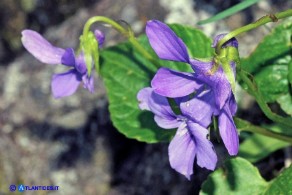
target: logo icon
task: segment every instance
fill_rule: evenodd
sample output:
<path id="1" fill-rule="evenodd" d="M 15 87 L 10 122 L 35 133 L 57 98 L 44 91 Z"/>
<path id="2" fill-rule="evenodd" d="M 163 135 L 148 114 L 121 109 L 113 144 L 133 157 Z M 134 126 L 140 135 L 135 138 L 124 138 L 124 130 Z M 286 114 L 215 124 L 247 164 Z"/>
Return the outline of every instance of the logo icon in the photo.
<path id="1" fill-rule="evenodd" d="M 24 190 L 24 185 L 19 185 L 18 187 L 18 191 L 21 192 L 25 191 Z"/>
<path id="2" fill-rule="evenodd" d="M 9 190 L 12 192 L 16 190 L 16 185 L 10 185 Z"/>

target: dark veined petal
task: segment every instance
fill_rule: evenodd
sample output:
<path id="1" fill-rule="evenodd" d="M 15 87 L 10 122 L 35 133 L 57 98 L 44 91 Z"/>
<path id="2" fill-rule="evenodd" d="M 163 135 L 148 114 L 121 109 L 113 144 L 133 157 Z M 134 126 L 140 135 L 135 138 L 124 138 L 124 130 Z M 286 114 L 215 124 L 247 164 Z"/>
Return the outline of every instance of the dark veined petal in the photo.
<path id="1" fill-rule="evenodd" d="M 60 98 L 72 95 L 77 89 L 81 81 L 81 77 L 79 73 L 74 69 L 72 69 L 64 73 L 58 74 L 54 74 L 52 78 L 51 89 L 52 87 L 53 96 L 56 98 Z"/>
<path id="2" fill-rule="evenodd" d="M 82 52 L 77 56 L 76 61 L 75 68 L 77 69 L 80 74 L 85 74 L 87 71 L 87 69 L 84 57 L 84 53 Z"/>
<path id="3" fill-rule="evenodd" d="M 102 47 L 103 44 L 105 40 L 105 36 L 104 33 L 99 30 L 95 30 L 94 33 L 95 36 L 98 42 L 98 46 L 101 47 Z"/>
<path id="4" fill-rule="evenodd" d="M 61 62 L 63 65 L 75 67 L 76 62 L 75 61 L 75 57 L 74 50 L 71 48 L 67 48 L 61 59 Z"/>
<path id="5" fill-rule="evenodd" d="M 207 139 L 208 131 L 207 129 L 196 123 L 189 121 L 185 122 L 187 123 L 182 123 L 173 139 L 170 143 L 168 150 L 169 154 L 169 160 L 172 168 L 184 175 L 190 180 L 190 177 L 193 173 L 193 167 L 195 156 L 197 160 L 197 163 L 200 167 L 209 169 L 210 170 L 214 170 L 216 166 L 217 160 L 217 156 L 214 150 L 211 142 Z"/>
<path id="6" fill-rule="evenodd" d="M 211 74 L 210 70 L 212 69 L 213 63 L 214 62 L 203 62 L 198 60 L 192 59 L 191 60 L 191 65 L 192 67 L 196 73 L 195 78 L 196 76 L 196 80 L 198 80 L 201 82 L 205 83 L 211 87 L 214 93 L 215 98 L 215 102 L 218 110 L 221 110 L 225 104 L 232 92 L 231 86 L 222 68 L 223 67 L 219 67 L 217 71 L 215 73 Z M 235 74 L 235 64 L 231 62 L 231 66 Z"/>
<path id="7" fill-rule="evenodd" d="M 180 72 L 171 70 L 167 68 L 160 68 L 155 75 L 151 82 L 151 85 L 155 92 L 156 93 L 160 95 L 173 98 L 186 96 L 194 92 L 203 86 L 203 84 L 195 80 L 194 74 L 190 73 Z"/>
<path id="8" fill-rule="evenodd" d="M 180 127 L 178 129 L 175 136 L 174 137 L 170 143 L 168 149 L 169 159 L 171 167 L 177 171 L 178 172 L 182 174 L 188 179 L 190 180 L 190 178 L 193 173 L 193 166 L 197 148 L 194 141 L 189 133 L 189 132 L 185 123 L 182 123 Z"/>
<path id="9" fill-rule="evenodd" d="M 229 104 L 225 104 L 224 108 L 222 109 L 220 115 L 219 113 L 218 122 L 220 135 L 227 150 L 230 155 L 235 155 L 238 153 L 239 143 L 239 139 L 236 127 L 233 120 L 232 115 L 229 108 Z"/>
<path id="10" fill-rule="evenodd" d="M 234 116 L 237 110 L 237 104 L 233 93 L 231 93 L 231 95 L 229 99 L 229 107 L 231 115 Z"/>
<path id="11" fill-rule="evenodd" d="M 158 125 L 163 128 L 169 129 L 176 128 L 178 127 L 180 123 L 177 119 L 177 117 L 173 112 L 166 98 L 155 93 L 152 88 L 146 87 L 148 88 L 144 88 L 138 92 L 137 97 L 139 104 L 140 109 L 142 109 L 149 110 L 155 114 L 155 120 Z"/>
<path id="12" fill-rule="evenodd" d="M 22 36 L 21 40 L 24 47 L 36 58 L 40 61 L 44 63 L 55 65 L 56 64 L 61 64 L 61 59 L 65 51 L 64 49 L 52 46 L 51 44 L 38 33 L 34 31 L 30 30 L 23 30 L 22 32 Z"/>
<path id="13" fill-rule="evenodd" d="M 229 82 L 226 77 L 226 76 L 221 68 L 219 68 L 219 69 L 215 74 L 213 77 L 214 80 L 213 89 L 215 97 L 215 102 L 219 110 L 221 110 L 227 101 L 232 92 L 230 83 Z"/>
<path id="14" fill-rule="evenodd" d="M 213 65 L 213 62 L 211 61 L 205 62 L 198 60 L 194 59 L 190 59 L 190 64 L 192 68 L 197 74 L 201 74 L 208 75 L 209 70 L 211 70 Z"/>
<path id="15" fill-rule="evenodd" d="M 180 38 L 165 24 L 157 20 L 152 20 L 147 22 L 146 29 L 146 34 L 149 40 L 150 44 L 160 59 L 169 60 L 189 63 L 189 57 L 186 46 Z"/>
<path id="16" fill-rule="evenodd" d="M 183 115 L 188 117 L 188 118 L 204 127 L 208 127 L 210 125 L 211 121 L 211 117 L 214 111 L 214 96 L 211 90 L 208 90 L 201 92 L 191 99 L 180 103 L 180 108 Z"/>
<path id="17" fill-rule="evenodd" d="M 230 83 L 228 81 L 224 73 L 222 68 L 220 67 L 213 75 L 209 74 L 208 73 L 208 72 L 200 74 L 196 74 L 196 79 L 206 83 L 206 84 L 210 86 L 214 94 L 216 107 L 219 110 L 221 110 L 227 101 L 232 92 Z"/>
<path id="18" fill-rule="evenodd" d="M 200 125 L 191 121 L 188 121 L 187 124 L 189 130 L 193 137 L 196 147 L 196 157 L 197 163 L 200 167 L 205 168 L 210 170 L 214 170 L 216 166 L 217 162 L 217 156 L 212 143 L 207 139 L 208 135 L 208 130 Z"/>

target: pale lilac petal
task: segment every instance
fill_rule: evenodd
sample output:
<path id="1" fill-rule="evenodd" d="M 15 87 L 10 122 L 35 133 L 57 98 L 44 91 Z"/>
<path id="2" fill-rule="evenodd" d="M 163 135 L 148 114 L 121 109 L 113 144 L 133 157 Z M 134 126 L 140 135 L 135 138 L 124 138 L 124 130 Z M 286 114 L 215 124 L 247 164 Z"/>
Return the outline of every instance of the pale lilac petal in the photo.
<path id="1" fill-rule="evenodd" d="M 77 89 L 81 81 L 81 77 L 79 73 L 74 69 L 72 69 L 64 73 L 58 74 L 54 74 L 52 78 L 51 88 L 52 88 L 53 95 L 55 98 L 59 98 L 72 95 Z"/>
<path id="2" fill-rule="evenodd" d="M 169 60 L 189 63 L 189 57 L 186 46 L 180 38 L 165 24 L 159 21 L 155 20 L 152 20 L 147 22 L 146 29 L 146 34 L 149 40 L 150 44 L 160 59 Z"/>
<path id="3" fill-rule="evenodd" d="M 139 102 L 139 105 L 140 109 L 145 110 L 149 110 L 155 114 L 155 118 L 154 118 L 158 126 L 167 129 L 177 128 L 178 127 L 180 123 L 177 119 L 177 117 L 173 112 L 168 102 L 167 98 L 161 96 L 155 93 L 154 93 L 152 88 L 146 87 L 148 88 L 144 88 L 138 92 L 137 98 Z"/>
<path id="4" fill-rule="evenodd" d="M 182 126 L 177 130 L 176 134 L 170 143 L 168 149 L 169 159 L 171 167 L 177 171 L 178 172 L 182 174 L 188 179 L 190 180 L 190 177 L 193 173 L 193 166 L 197 148 L 194 141 L 189 133 L 185 123 L 182 123 Z"/>
<path id="5" fill-rule="evenodd" d="M 89 78 L 87 74 L 86 74 L 82 76 L 83 83 L 83 87 L 87 89 L 92 93 L 94 93 L 94 78 L 92 74 Z"/>
<path id="6" fill-rule="evenodd" d="M 167 68 L 160 68 L 157 72 L 152 80 L 151 85 L 155 92 L 155 93 L 159 94 L 163 96 L 175 98 L 185 96 L 190 94 L 194 92 L 204 85 L 203 84 L 195 80 L 194 74 L 190 73 L 180 72 L 171 70 Z"/>
<path id="7" fill-rule="evenodd" d="M 181 122 L 177 121 L 177 117 L 170 106 L 168 101 L 167 98 L 164 97 L 157 94 L 156 94 L 153 90 L 149 99 L 149 107 L 152 112 L 157 116 L 156 119 L 156 121 L 159 126 L 163 128 L 173 128 L 178 127 L 180 123 Z M 166 125 L 165 124 L 165 120 L 169 120 L 169 124 L 173 124 L 169 127 Z M 163 118 L 164 120 L 164 121 L 160 120 L 157 120 L 158 119 L 157 117 Z"/>
<path id="8" fill-rule="evenodd" d="M 105 40 L 105 36 L 104 33 L 99 30 L 95 30 L 94 33 L 95 36 L 98 42 L 99 47 L 103 47 L 102 46 Z"/>
<path id="9" fill-rule="evenodd" d="M 190 100 L 188 101 L 183 102 L 180 104 L 180 108 L 183 115 L 186 116 L 197 123 L 203 126 L 203 127 L 207 127 L 209 126 L 211 122 L 211 118 L 214 110 L 214 96 L 211 90 L 207 90 L 209 91 L 204 91 L 200 93 Z"/>
<path id="10" fill-rule="evenodd" d="M 74 50 L 71 48 L 67 48 L 61 59 L 61 62 L 63 65 L 75 67 L 76 62 L 75 61 L 75 57 Z"/>
<path id="11" fill-rule="evenodd" d="M 61 64 L 61 59 L 65 51 L 64 49 L 52 46 L 51 44 L 38 33 L 34 31 L 30 30 L 25 30 L 23 31 L 22 32 L 22 36 L 21 40 L 24 47 L 36 58 L 40 61 L 44 63 L 55 65 L 56 64 Z"/>
<path id="12" fill-rule="evenodd" d="M 154 118 L 155 121 L 159 127 L 166 129 L 173 129 L 178 127 L 181 123 L 182 122 L 178 121 L 176 117 L 171 115 L 172 116 L 161 116 L 155 115 Z"/>
<path id="13" fill-rule="evenodd" d="M 153 89 L 149 87 L 147 87 L 142 89 L 138 92 L 137 97 L 139 104 L 139 108 L 142 110 L 146 110 L 150 111 L 149 104 L 149 99 L 152 93 Z"/>
<path id="14" fill-rule="evenodd" d="M 230 46 L 238 48 L 238 41 L 234 38 L 231 39 L 225 43 L 224 43 L 222 47 L 224 48 L 228 46 Z M 217 44 L 227 33 L 223 34 L 220 34 L 216 36 L 213 40 L 212 47 L 215 48 Z"/>
<path id="15" fill-rule="evenodd" d="M 212 143 L 207 139 L 208 135 L 208 130 L 205 128 L 196 123 L 194 123 L 188 120 L 187 125 L 192 135 L 196 146 L 196 155 L 197 163 L 200 167 L 205 168 L 210 170 L 214 170 L 216 166 L 217 160 L 217 156 L 214 150 Z"/>
<path id="16" fill-rule="evenodd" d="M 230 155 L 235 155 L 238 153 L 239 143 L 239 139 L 236 127 L 233 120 L 231 113 L 229 109 L 229 105 L 227 104 L 226 104 L 220 114 L 218 118 L 218 122 L 220 135 L 227 150 Z"/>

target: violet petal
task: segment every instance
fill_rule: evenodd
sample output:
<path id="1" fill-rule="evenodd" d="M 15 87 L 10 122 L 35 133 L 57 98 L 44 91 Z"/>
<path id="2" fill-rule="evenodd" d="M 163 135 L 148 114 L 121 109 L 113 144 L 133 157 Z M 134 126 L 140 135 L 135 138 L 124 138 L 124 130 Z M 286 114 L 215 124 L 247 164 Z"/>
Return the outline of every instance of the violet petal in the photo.
<path id="1" fill-rule="evenodd" d="M 180 72 L 168 69 L 169 68 L 160 68 L 157 72 L 152 80 L 151 85 L 155 92 L 163 96 L 175 98 L 185 96 L 190 94 L 194 92 L 204 85 L 203 84 L 193 79 L 195 79 L 194 74 L 190 73 Z"/>
<path id="2" fill-rule="evenodd" d="M 214 96 L 211 90 L 207 90 L 209 91 L 204 91 L 197 95 L 195 97 L 188 101 L 182 102 L 180 105 L 181 113 L 204 127 L 208 127 L 210 125 L 211 121 L 211 117 L 213 113 L 214 108 Z"/>
<path id="3" fill-rule="evenodd" d="M 194 59 L 190 59 L 190 64 L 192 68 L 196 74 L 202 74 L 207 75 L 208 71 L 212 69 L 213 63 L 212 61 L 205 62 L 198 60 Z"/>
<path id="4" fill-rule="evenodd" d="M 233 38 L 229 40 L 225 43 L 224 43 L 222 47 L 224 48 L 228 46 L 230 46 L 238 48 L 238 41 L 234 38 Z M 220 34 L 216 36 L 213 40 L 212 47 L 215 48 L 217 44 L 227 33 L 223 34 Z"/>
<path id="5" fill-rule="evenodd" d="M 87 74 L 86 74 L 82 76 L 83 84 L 84 88 L 88 89 L 88 91 L 91 91 L 89 92 L 94 93 L 94 78 L 92 74 L 89 78 Z"/>
<path id="6" fill-rule="evenodd" d="M 74 69 L 72 69 L 64 73 L 58 74 L 54 74 L 52 78 L 51 88 L 53 93 L 53 95 L 55 98 L 59 98 L 72 95 L 77 89 L 81 81 L 81 77 L 79 73 Z"/>
<path id="7" fill-rule="evenodd" d="M 86 63 L 85 62 L 84 55 L 85 54 L 81 53 L 77 56 L 76 61 L 75 67 L 80 74 L 85 74 L 87 71 Z"/>
<path id="8" fill-rule="evenodd" d="M 197 163 L 200 167 L 209 169 L 210 170 L 214 170 L 216 166 L 217 160 L 217 156 L 213 148 L 213 146 L 211 142 L 207 139 L 208 131 L 207 129 L 199 125 L 199 124 L 189 121 L 188 120 L 187 125 L 193 137 L 196 147 L 196 155 Z"/>
<path id="9" fill-rule="evenodd" d="M 155 121 L 159 127 L 166 129 L 172 129 L 177 128 L 180 124 L 180 123 L 177 119 L 177 118 L 171 115 L 167 116 L 161 116 L 155 115 L 154 118 Z"/>
<path id="10" fill-rule="evenodd" d="M 71 48 L 67 48 L 61 59 L 61 62 L 63 65 L 75 67 L 76 62 L 75 61 L 75 57 L 74 50 Z"/>
<path id="11" fill-rule="evenodd" d="M 237 110 L 237 104 L 233 93 L 231 93 L 231 96 L 229 98 L 229 108 L 232 116 L 234 116 Z"/>
<path id="12" fill-rule="evenodd" d="M 152 20 L 147 22 L 146 29 L 146 34 L 149 40 L 150 44 L 160 59 L 169 60 L 189 63 L 189 57 L 186 46 L 180 38 L 165 24 L 157 20 Z"/>
<path id="13" fill-rule="evenodd" d="M 193 173 L 193 168 L 194 160 L 196 153 L 196 146 L 189 132 L 185 123 L 182 123 L 180 127 L 177 131 L 176 134 L 170 143 L 168 149 L 169 159 L 171 167 L 177 171 L 178 172 L 182 174 L 188 179 L 190 180 L 190 177 Z"/>
<path id="14" fill-rule="evenodd" d="M 139 108 L 142 110 L 146 110 L 150 111 L 149 104 L 149 99 L 152 93 L 153 89 L 149 87 L 147 87 L 142 89 L 138 92 L 137 97 L 137 98 L 139 102 Z"/>
<path id="15" fill-rule="evenodd" d="M 166 98 L 155 93 L 152 88 L 147 87 L 149 88 L 144 88 L 138 92 L 137 98 L 140 103 L 139 106 L 142 110 L 143 109 L 149 110 L 155 114 L 155 120 L 158 125 L 159 126 L 163 128 L 169 129 L 176 128 L 178 127 L 180 123 L 177 119 L 176 115 L 173 112 Z"/>
<path id="16" fill-rule="evenodd" d="M 230 84 L 226 77 L 226 76 L 221 68 L 214 74 L 216 74 L 213 78 L 213 89 L 215 97 L 215 101 L 217 106 L 219 110 L 221 110 L 227 101 L 229 97 L 232 92 Z"/>
<path id="17" fill-rule="evenodd" d="M 104 33 L 99 30 L 95 30 L 94 33 L 95 36 L 98 42 L 99 49 L 100 48 L 101 48 L 105 40 L 105 36 Z"/>
<path id="18" fill-rule="evenodd" d="M 231 112 L 230 112 L 228 103 L 226 104 L 220 114 L 219 113 L 218 122 L 220 135 L 227 150 L 230 155 L 235 155 L 238 153 L 239 143 L 239 139 L 236 127 L 232 118 Z"/>
<path id="19" fill-rule="evenodd" d="M 34 31 L 30 30 L 23 30 L 22 32 L 22 36 L 21 40 L 24 47 L 36 58 L 43 63 L 55 65 L 56 64 L 61 64 L 61 59 L 65 51 L 64 49 L 52 46 L 51 44 L 38 33 Z"/>

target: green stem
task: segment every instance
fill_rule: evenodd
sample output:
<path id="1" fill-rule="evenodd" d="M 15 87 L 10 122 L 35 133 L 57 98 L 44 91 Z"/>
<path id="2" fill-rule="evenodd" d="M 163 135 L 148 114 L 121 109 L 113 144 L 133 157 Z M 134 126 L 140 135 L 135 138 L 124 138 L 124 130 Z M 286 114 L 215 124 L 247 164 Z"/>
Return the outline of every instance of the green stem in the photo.
<path id="1" fill-rule="evenodd" d="M 239 75 L 242 80 L 246 83 L 250 91 L 255 98 L 257 102 L 261 109 L 268 118 L 273 121 L 284 125 L 287 126 L 292 127 L 292 118 L 286 118 L 278 115 L 272 112 L 271 110 L 264 100 L 264 99 L 261 93 L 258 89 L 256 85 L 252 82 L 244 72 L 239 70 L 237 74 Z"/>
<path id="2" fill-rule="evenodd" d="M 109 24 L 113 27 L 118 31 L 124 35 L 124 36 L 128 36 L 128 31 L 124 29 L 121 25 L 114 21 L 106 17 L 100 16 L 95 16 L 91 18 L 85 23 L 83 30 L 83 34 L 86 35 L 90 30 L 91 25 L 97 22 L 101 22 Z"/>
<path id="3" fill-rule="evenodd" d="M 289 135 L 284 135 L 273 131 L 262 127 L 256 126 L 250 123 L 249 122 L 239 118 L 234 118 L 234 120 L 239 131 L 247 131 L 260 134 L 265 136 L 277 139 L 288 142 L 292 144 L 292 137 L 288 136 Z"/>
<path id="4" fill-rule="evenodd" d="M 91 18 L 86 22 L 86 23 L 83 30 L 83 35 L 87 35 L 87 34 L 89 31 L 92 24 L 97 22 L 101 22 L 109 24 L 124 36 L 127 37 L 130 43 L 145 57 L 150 61 L 158 68 L 160 68 L 160 66 L 157 62 L 152 56 L 153 55 L 149 54 L 137 40 L 132 32 L 127 29 L 126 29 L 116 22 L 106 17 L 100 16 L 95 16 Z"/>
<path id="5" fill-rule="evenodd" d="M 292 16 L 292 9 L 290 9 L 283 12 L 278 13 L 273 15 L 274 14 L 267 15 L 261 18 L 253 23 L 247 25 L 239 28 L 229 33 L 221 39 L 218 43 L 216 47 L 216 53 L 219 54 L 220 54 L 221 48 L 224 43 L 236 36 L 244 32 L 246 32 L 258 27 L 267 23 L 272 22 L 277 22 L 279 18 L 280 19 L 281 19 Z"/>

